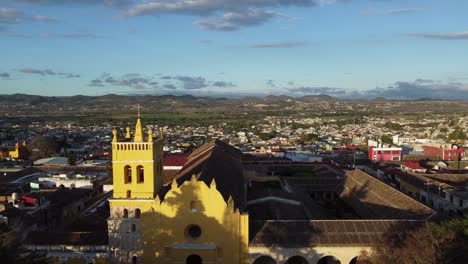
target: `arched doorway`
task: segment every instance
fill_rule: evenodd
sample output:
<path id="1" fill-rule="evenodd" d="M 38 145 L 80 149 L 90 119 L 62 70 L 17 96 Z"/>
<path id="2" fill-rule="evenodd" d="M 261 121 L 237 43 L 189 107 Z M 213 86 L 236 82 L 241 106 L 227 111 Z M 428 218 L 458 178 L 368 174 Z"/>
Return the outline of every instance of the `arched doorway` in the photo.
<path id="1" fill-rule="evenodd" d="M 299 256 L 292 256 L 294 257 L 290 257 L 286 262 L 286 264 L 309 264 L 307 260 L 303 257 Z"/>
<path id="2" fill-rule="evenodd" d="M 255 259 L 256 260 L 252 263 L 255 264 L 277 264 L 277 262 L 272 258 L 268 256 L 262 256 Z"/>
<path id="3" fill-rule="evenodd" d="M 332 256 L 327 256 L 323 257 L 319 260 L 317 264 L 341 264 L 341 263 L 336 257 Z"/>
<path id="4" fill-rule="evenodd" d="M 186 260 L 186 264 L 203 264 L 202 258 L 198 255 L 193 254 L 193 255 L 188 256 Z"/>

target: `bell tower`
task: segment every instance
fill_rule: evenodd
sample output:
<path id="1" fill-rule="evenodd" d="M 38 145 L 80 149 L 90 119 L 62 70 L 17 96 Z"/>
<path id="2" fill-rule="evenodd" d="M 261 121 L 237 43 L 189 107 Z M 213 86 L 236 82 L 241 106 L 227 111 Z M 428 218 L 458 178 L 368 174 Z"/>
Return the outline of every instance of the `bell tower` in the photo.
<path id="1" fill-rule="evenodd" d="M 112 153 L 113 179 L 114 192 L 113 193 L 113 198 L 118 199 L 153 199 L 157 194 L 163 185 L 163 167 L 162 163 L 163 149 L 163 140 L 161 136 L 153 141 L 153 134 L 152 130 L 148 130 L 146 139 L 144 136 L 141 122 L 140 113 L 138 113 L 133 139 L 131 137 L 129 128 L 127 128 L 126 136 L 124 141 L 119 142 L 116 128 L 113 130 Z"/>

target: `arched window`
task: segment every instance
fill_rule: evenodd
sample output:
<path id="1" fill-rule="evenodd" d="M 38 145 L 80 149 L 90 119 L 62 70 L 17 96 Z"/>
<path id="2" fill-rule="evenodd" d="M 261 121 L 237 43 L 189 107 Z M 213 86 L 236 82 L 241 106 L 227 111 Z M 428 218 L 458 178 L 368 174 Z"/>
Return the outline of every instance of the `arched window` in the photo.
<path id="1" fill-rule="evenodd" d="M 132 171 L 131 166 L 127 165 L 124 168 L 124 182 L 127 184 L 132 182 Z"/>
<path id="2" fill-rule="evenodd" d="M 138 218 L 136 219 L 140 218 L 141 214 L 141 210 L 137 208 L 135 211 L 135 218 Z"/>
<path id="3" fill-rule="evenodd" d="M 123 218 L 128 218 L 128 211 L 129 210 L 125 209 L 123 211 Z"/>
<path id="4" fill-rule="evenodd" d="M 193 254 L 193 255 L 188 256 L 186 260 L 186 264 L 203 264 L 203 262 L 202 258 L 198 255 Z"/>
<path id="5" fill-rule="evenodd" d="M 327 256 L 323 257 L 319 260 L 317 264 L 341 264 L 341 263 L 336 257 L 332 256 Z"/>
<path id="6" fill-rule="evenodd" d="M 349 264 L 372 264 L 372 262 L 366 259 L 358 258 L 359 257 L 354 257 L 350 262 Z"/>
<path id="7" fill-rule="evenodd" d="M 132 223 L 131 226 L 131 232 L 136 232 L 136 225 Z"/>
<path id="8" fill-rule="evenodd" d="M 137 182 L 140 183 L 144 183 L 144 167 L 140 165 L 138 166 L 137 167 Z"/>
<path id="9" fill-rule="evenodd" d="M 262 256 L 255 259 L 256 260 L 252 263 L 255 264 L 277 264 L 277 262 L 272 258 L 268 256 Z"/>
<path id="10" fill-rule="evenodd" d="M 292 256 L 294 257 L 290 257 L 286 262 L 286 264 L 308 264 L 308 262 L 304 257 L 300 256 Z"/>
<path id="11" fill-rule="evenodd" d="M 131 191 L 129 190 L 127 190 L 126 194 L 126 198 L 131 198 Z"/>

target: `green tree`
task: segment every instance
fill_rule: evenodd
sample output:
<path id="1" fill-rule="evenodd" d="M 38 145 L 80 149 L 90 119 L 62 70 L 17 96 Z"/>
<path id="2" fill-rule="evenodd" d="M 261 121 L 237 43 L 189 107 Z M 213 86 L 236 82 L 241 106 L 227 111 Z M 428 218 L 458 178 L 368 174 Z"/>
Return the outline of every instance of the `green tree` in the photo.
<path id="1" fill-rule="evenodd" d="M 439 223 L 429 223 L 419 228 L 403 232 L 401 228 L 396 227 L 379 242 L 374 245 L 371 252 L 363 252 L 360 258 L 369 260 L 373 263 L 382 264 L 404 263 L 419 264 L 460 264 L 465 263 L 468 258 L 468 219 L 456 220 Z M 395 232 L 402 232 L 397 234 Z"/>
<path id="2" fill-rule="evenodd" d="M 33 161 L 43 158 L 47 158 L 52 156 L 56 154 L 58 151 L 59 146 L 55 140 L 49 137 L 41 136 L 36 136 L 36 137 L 32 139 L 32 140 L 28 146 L 28 149 L 31 154 L 30 159 Z"/>
<path id="3" fill-rule="evenodd" d="M 20 243 L 16 242 L 11 245 L 0 243 L 0 257 L 1 263 L 10 264 L 46 264 L 50 263 L 51 259 L 47 257 L 44 253 L 33 252 L 26 250 Z"/>
<path id="4" fill-rule="evenodd" d="M 76 155 L 72 152 L 73 153 L 69 153 L 68 156 L 68 164 L 72 166 L 76 165 Z"/>
<path id="5" fill-rule="evenodd" d="M 305 134 L 301 136 L 301 141 L 308 142 L 317 141 L 318 139 L 318 135 L 311 133 L 309 134 Z"/>
<path id="6" fill-rule="evenodd" d="M 269 133 L 261 133 L 259 134 L 259 138 L 263 140 L 269 140 L 276 137 L 276 133 L 275 132 L 271 132 Z"/>
<path id="7" fill-rule="evenodd" d="M 382 135 L 381 138 L 382 143 L 387 144 L 393 144 L 393 141 L 391 137 L 387 135 Z"/>
<path id="8" fill-rule="evenodd" d="M 384 124 L 384 127 L 394 130 L 398 130 L 398 131 L 402 129 L 400 128 L 402 128 L 400 124 L 396 123 L 388 122 Z"/>
<path id="9" fill-rule="evenodd" d="M 453 132 L 449 134 L 448 139 L 451 140 L 465 140 L 467 138 L 465 133 L 460 127 L 456 127 L 454 131 Z"/>

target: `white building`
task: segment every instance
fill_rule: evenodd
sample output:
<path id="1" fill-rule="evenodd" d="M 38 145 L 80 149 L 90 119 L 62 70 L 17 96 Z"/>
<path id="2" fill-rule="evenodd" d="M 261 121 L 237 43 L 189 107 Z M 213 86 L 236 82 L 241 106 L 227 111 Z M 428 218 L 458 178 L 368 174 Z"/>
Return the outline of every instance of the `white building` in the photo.
<path id="1" fill-rule="evenodd" d="M 104 174 L 88 175 L 76 174 L 72 173 L 68 174 L 62 173 L 63 174 L 58 174 L 47 177 L 42 177 L 38 178 L 38 181 L 41 182 L 50 187 L 58 187 L 62 186 L 66 188 L 74 188 L 93 189 L 95 185 L 96 181 L 103 179 L 108 176 Z"/>

